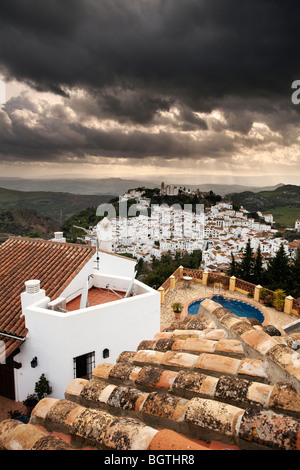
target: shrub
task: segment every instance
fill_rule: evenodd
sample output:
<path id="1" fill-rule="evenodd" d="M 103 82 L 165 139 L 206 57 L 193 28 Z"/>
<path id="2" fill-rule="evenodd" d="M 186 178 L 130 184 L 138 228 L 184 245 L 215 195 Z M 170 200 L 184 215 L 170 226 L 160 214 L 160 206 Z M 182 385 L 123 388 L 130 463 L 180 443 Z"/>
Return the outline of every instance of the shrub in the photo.
<path id="1" fill-rule="evenodd" d="M 49 384 L 49 383 L 44 374 L 42 374 L 38 382 L 36 382 L 34 391 L 35 391 L 39 400 L 52 393 L 52 388 Z"/>

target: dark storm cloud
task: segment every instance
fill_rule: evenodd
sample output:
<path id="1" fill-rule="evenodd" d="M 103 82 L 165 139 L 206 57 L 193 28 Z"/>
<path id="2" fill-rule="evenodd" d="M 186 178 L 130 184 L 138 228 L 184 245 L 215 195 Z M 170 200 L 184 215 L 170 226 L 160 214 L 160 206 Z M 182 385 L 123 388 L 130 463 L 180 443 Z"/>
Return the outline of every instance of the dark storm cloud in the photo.
<path id="1" fill-rule="evenodd" d="M 76 158 L 83 159 L 88 156 L 127 158 L 137 158 L 141 159 L 149 157 L 176 158 L 196 157 L 200 154 L 210 157 L 222 156 L 235 150 L 233 139 L 220 135 L 216 135 L 213 141 L 200 141 L 191 137 L 188 133 L 181 134 L 180 130 L 171 132 L 161 130 L 158 132 L 148 127 L 131 128 L 112 126 L 97 128 L 81 123 L 81 117 L 92 116 L 94 111 L 89 100 L 85 107 L 79 106 L 84 109 L 83 114 L 78 114 L 74 122 L 73 109 L 62 104 L 51 104 L 44 101 L 32 103 L 25 95 L 21 95 L 8 101 L 0 110 L 0 157 L 10 161 L 17 159 L 25 161 L 61 161 L 65 158 Z M 76 99 L 74 110 L 79 105 Z M 68 100 L 68 104 L 72 104 L 72 100 Z"/>
<path id="2" fill-rule="evenodd" d="M 210 106 L 209 100 L 226 95 L 259 96 L 263 97 L 287 93 L 292 81 L 300 70 L 298 56 L 298 39 L 300 5 L 298 1 L 286 1 L 254 0 L 250 1 L 230 0 L 75 0 L 44 0 L 40 2 L 36 0 L 0 0 L 0 60 L 11 75 L 51 91 L 81 86 L 99 90 L 114 84 L 148 90 L 154 93 L 185 99 L 190 106 L 195 102 Z"/>
<path id="3" fill-rule="evenodd" d="M 66 121 L 59 132 L 53 108 L 47 122 L 39 116 L 39 127 L 27 129 L 7 107 L 2 126 L 7 125 L 7 115 L 13 120 L 12 131 L 19 145 L 13 150 L 13 139 L 0 149 L 2 154 L 21 153 L 21 141 L 30 155 L 41 143 L 46 153 L 60 155 L 69 150 L 71 136 L 76 137 L 73 148 L 79 143 L 82 151 L 95 152 L 99 144 L 99 153 L 112 151 L 140 156 L 181 154 L 192 155 L 204 149 L 208 155 L 221 153 L 213 143 L 195 144 L 191 138 L 180 139 L 176 131 L 208 130 L 207 122 L 194 112 L 209 112 L 215 109 L 223 110 L 227 123 L 223 124 L 216 121 L 213 126 L 215 133 L 227 129 L 247 135 L 255 118 L 267 119 L 270 126 L 285 128 L 288 124 L 299 120 L 298 110 L 291 104 L 291 82 L 300 77 L 300 63 L 298 57 L 298 40 L 300 4 L 298 0 L 250 0 L 41 0 L 0 0 L 0 69 L 9 77 L 25 82 L 39 91 L 49 91 L 63 96 L 80 118 L 94 116 L 100 119 L 112 119 L 124 125 L 141 124 L 145 131 L 135 130 L 125 137 L 120 131 L 92 131 L 89 137 L 95 144 L 90 146 L 83 143 L 89 130 L 84 126 Z M 173 135 L 147 133 L 151 125 L 156 123 L 161 111 L 169 111 L 175 105 L 179 111 Z M 227 138 L 219 136 L 220 149 L 229 153 Z M 85 98 L 77 98 L 73 95 L 77 89 L 85 90 Z M 63 128 L 66 135 L 60 135 Z"/>

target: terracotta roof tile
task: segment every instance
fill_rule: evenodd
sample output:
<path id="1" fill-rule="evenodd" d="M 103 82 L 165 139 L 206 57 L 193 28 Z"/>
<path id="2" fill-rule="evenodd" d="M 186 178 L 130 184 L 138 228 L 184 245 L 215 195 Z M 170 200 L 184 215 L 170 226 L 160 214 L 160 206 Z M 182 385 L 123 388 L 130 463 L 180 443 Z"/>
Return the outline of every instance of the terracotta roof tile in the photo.
<path id="1" fill-rule="evenodd" d="M 25 288 L 25 281 L 32 279 L 39 279 L 41 283 L 41 289 L 45 289 L 51 300 L 59 296 L 70 282 L 78 273 L 95 252 L 95 249 L 88 246 L 47 241 L 36 239 L 28 239 L 16 237 L 12 237 L 0 246 L 0 304 L 1 308 L 0 323 L 0 332 L 25 337 L 27 332 L 24 319 L 21 315 L 21 301 L 20 296 Z M 0 335 L 0 337 L 6 343 L 7 355 L 19 346 L 19 342 Z"/>
<path id="2" fill-rule="evenodd" d="M 0 425 L 0 450 L 73 450 L 72 446 L 68 445 L 64 440 L 58 437 L 50 436 L 48 431 L 39 428 L 31 424 L 24 424 L 19 421 L 13 420 L 3 421 Z"/>
<path id="3" fill-rule="evenodd" d="M 191 451 L 208 450 L 208 448 L 204 446 L 173 431 L 168 429 L 161 430 L 154 436 L 149 445 L 148 450 L 152 450 L 157 451 L 162 450 L 179 451 L 183 450 L 187 451 Z"/>
<path id="4" fill-rule="evenodd" d="M 235 442 L 234 438 L 236 434 L 235 427 L 240 417 L 244 414 L 244 410 L 240 408 L 213 400 L 202 399 L 200 398 L 194 398 L 188 405 L 186 412 L 185 420 L 200 429 L 199 435 L 211 439 L 219 436 L 221 434 L 225 442 L 231 443 Z M 207 429 L 209 429 L 209 435 L 208 437 Z"/>
<path id="5" fill-rule="evenodd" d="M 274 449 L 297 450 L 299 449 L 300 425 L 299 421 L 289 417 L 267 411 L 258 411 L 246 410 L 241 419 L 238 436 L 246 442 L 256 443 L 258 445 L 268 446 L 270 449 Z"/>
<path id="6" fill-rule="evenodd" d="M 139 450 L 181 450 L 244 449 L 300 450 L 300 384 L 297 379 L 299 358 L 297 352 L 291 349 L 289 337 L 283 332 L 275 339 L 262 329 L 252 325 L 250 321 L 234 318 L 214 302 L 208 301 L 197 315 L 175 323 L 168 331 L 157 333 L 154 338 L 141 341 L 136 351 L 125 351 L 120 355 L 115 364 L 101 363 L 96 366 L 91 379 L 74 379 L 66 389 L 64 401 L 47 398 L 38 403 L 32 415 L 30 426 L 37 425 L 44 434 L 38 442 L 39 447 L 56 444 L 49 437 L 61 439 L 57 444 L 82 449 Z M 0 426 L 0 443 L 4 441 L 7 434 Z"/>

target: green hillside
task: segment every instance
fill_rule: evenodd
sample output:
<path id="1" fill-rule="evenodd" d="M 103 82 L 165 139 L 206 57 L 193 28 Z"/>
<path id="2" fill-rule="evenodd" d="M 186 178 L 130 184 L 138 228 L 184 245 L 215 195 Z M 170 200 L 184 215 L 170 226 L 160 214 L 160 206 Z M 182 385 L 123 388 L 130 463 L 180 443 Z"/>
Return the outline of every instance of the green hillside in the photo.
<path id="1" fill-rule="evenodd" d="M 272 212 L 275 222 L 281 226 L 287 227 L 290 228 L 294 228 L 295 224 L 295 222 L 298 218 L 300 221 L 300 206 L 284 206 L 280 207 L 272 208 Z"/>
<path id="2" fill-rule="evenodd" d="M 248 191 L 237 193 L 229 194 L 225 197 L 231 200 L 233 204 L 241 206 L 250 211 L 260 211 L 265 214 L 268 213 L 272 213 L 276 223 L 289 227 L 294 227 L 295 221 L 296 219 L 300 219 L 300 186 L 292 185 L 283 185 L 271 191 L 263 191 L 256 193 Z"/>
<path id="3" fill-rule="evenodd" d="M 34 238 L 44 238 L 46 239 L 53 238 L 54 232 L 60 230 L 59 222 L 49 217 L 41 215 L 32 210 L 24 209 L 14 209 L 12 210 L 6 210 L 0 211 L 0 242 L 5 240 L 10 235 Z"/>
<path id="4" fill-rule="evenodd" d="M 61 223 L 73 214 L 81 210 L 91 206 L 97 207 L 99 205 L 110 200 L 112 196 L 106 195 L 81 195 L 68 193 L 40 191 L 35 192 L 19 191 L 0 188 L 0 210 L 28 209 L 33 210 L 44 216 L 55 219 Z"/>

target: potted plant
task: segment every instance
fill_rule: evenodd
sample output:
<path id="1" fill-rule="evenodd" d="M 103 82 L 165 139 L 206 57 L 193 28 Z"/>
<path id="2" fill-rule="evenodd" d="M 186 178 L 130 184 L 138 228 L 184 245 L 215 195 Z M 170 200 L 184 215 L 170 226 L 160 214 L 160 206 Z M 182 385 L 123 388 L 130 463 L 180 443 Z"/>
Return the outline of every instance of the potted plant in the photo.
<path id="1" fill-rule="evenodd" d="M 24 399 L 23 403 L 26 408 L 28 416 L 29 415 L 30 415 L 34 407 L 35 407 L 39 400 L 36 394 L 29 394 L 25 400 Z"/>
<path id="2" fill-rule="evenodd" d="M 277 289 L 275 292 L 273 303 L 274 306 L 277 310 L 282 311 L 284 306 L 285 300 L 285 292 L 281 289 Z"/>
<path id="3" fill-rule="evenodd" d="M 265 302 L 265 301 L 267 294 L 267 290 L 265 288 L 261 288 L 260 291 L 259 297 L 260 297 L 259 299 L 260 303 L 264 304 Z"/>
<path id="4" fill-rule="evenodd" d="M 273 296 L 271 294 L 267 294 L 265 298 L 265 304 L 269 305 L 270 306 L 274 305 L 273 304 Z"/>
<path id="5" fill-rule="evenodd" d="M 177 319 L 180 318 L 182 310 L 183 310 L 183 306 L 182 303 L 178 302 L 176 302 L 172 304 L 172 308 L 175 315 L 176 320 Z"/>
<path id="6" fill-rule="evenodd" d="M 38 382 L 36 382 L 35 387 L 35 392 L 39 400 L 43 399 L 46 396 L 52 393 L 52 388 L 49 384 L 49 383 L 44 374 L 42 374 Z"/>

